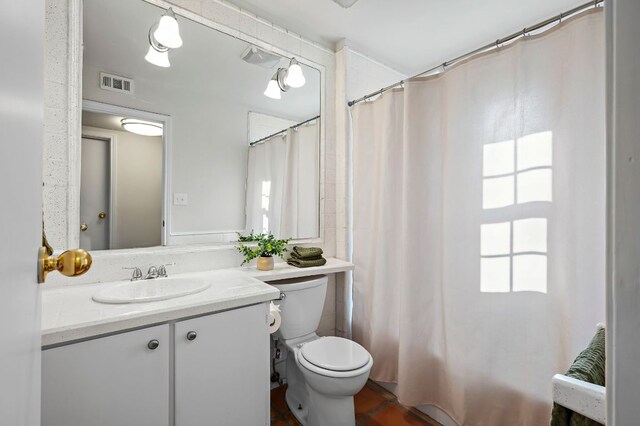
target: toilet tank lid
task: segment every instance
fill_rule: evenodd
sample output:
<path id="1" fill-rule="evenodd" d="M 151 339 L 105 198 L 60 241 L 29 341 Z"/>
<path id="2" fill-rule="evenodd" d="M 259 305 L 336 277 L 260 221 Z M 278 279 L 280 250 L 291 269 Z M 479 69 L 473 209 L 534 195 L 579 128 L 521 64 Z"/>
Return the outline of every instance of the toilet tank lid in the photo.
<path id="1" fill-rule="evenodd" d="M 344 338 L 330 336 L 317 339 L 302 346 L 300 354 L 310 363 L 318 367 L 334 371 L 344 371 L 355 370 L 362 367 L 368 363 L 370 359 L 370 355 L 367 350 L 357 343 Z"/>

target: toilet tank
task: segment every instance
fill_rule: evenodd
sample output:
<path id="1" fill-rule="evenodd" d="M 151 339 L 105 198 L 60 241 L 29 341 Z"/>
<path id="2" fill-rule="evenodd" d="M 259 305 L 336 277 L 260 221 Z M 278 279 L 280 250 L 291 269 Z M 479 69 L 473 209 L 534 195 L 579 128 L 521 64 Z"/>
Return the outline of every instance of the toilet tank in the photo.
<path id="1" fill-rule="evenodd" d="M 284 298 L 280 301 L 274 302 L 280 306 L 282 321 L 280 328 L 276 333 L 277 337 L 287 340 L 307 335 L 316 331 L 319 325 L 324 305 L 328 279 L 326 275 L 318 275 L 313 276 L 267 282 L 277 288 L 284 294 Z"/>

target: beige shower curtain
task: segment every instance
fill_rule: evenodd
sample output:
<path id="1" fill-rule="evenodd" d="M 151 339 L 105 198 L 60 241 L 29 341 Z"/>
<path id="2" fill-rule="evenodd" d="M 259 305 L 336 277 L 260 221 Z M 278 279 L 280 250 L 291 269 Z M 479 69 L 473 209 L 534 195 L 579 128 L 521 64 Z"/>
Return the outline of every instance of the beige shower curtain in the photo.
<path id="1" fill-rule="evenodd" d="M 319 237 L 319 121 L 317 120 L 294 129 L 289 129 L 282 135 L 276 136 L 264 142 L 249 147 L 248 164 L 246 215 L 247 230 L 257 232 L 272 232 L 276 237 L 301 239 Z"/>
<path id="2" fill-rule="evenodd" d="M 446 411 L 459 425 L 548 425 L 551 406 L 551 376 L 566 369 L 588 342 L 604 318 L 605 246 L 605 72 L 603 13 L 593 11 L 570 20 L 545 33 L 525 39 L 459 65 L 438 76 L 414 80 L 372 102 L 353 107 L 353 260 L 355 264 L 353 304 L 353 336 L 374 356 L 372 379 L 397 383 L 397 395 L 407 405 L 432 404 Z"/>

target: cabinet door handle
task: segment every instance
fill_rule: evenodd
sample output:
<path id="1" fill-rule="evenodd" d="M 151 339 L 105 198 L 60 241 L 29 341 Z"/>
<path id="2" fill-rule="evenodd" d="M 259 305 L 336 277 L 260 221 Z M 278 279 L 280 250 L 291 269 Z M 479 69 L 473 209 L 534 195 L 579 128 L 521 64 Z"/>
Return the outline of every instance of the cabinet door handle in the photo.
<path id="1" fill-rule="evenodd" d="M 189 331 L 186 336 L 187 338 L 187 340 L 192 341 L 196 339 L 197 335 L 198 334 L 194 331 Z"/>
<path id="2" fill-rule="evenodd" d="M 147 347 L 152 350 L 154 350 L 158 348 L 159 346 L 159 342 L 157 339 L 153 339 L 149 341 Z"/>

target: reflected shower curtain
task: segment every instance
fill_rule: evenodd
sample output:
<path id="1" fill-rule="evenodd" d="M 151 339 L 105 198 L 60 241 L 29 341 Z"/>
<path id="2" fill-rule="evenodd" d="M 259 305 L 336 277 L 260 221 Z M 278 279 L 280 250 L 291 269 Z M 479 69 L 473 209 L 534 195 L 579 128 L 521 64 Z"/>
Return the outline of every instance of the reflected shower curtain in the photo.
<path id="1" fill-rule="evenodd" d="M 353 261 L 355 265 L 353 303 L 353 337 L 374 355 L 372 379 L 397 383 L 396 393 L 404 405 L 432 404 L 445 411 L 460 425 L 545 425 L 550 421 L 552 375 L 566 370 L 596 331 L 596 324 L 604 320 L 605 254 L 605 71 L 603 14 L 595 11 L 569 20 L 548 32 L 522 40 L 459 65 L 438 76 L 413 80 L 373 101 L 353 107 Z"/>
<path id="2" fill-rule="evenodd" d="M 313 238 L 319 236 L 319 149 L 318 120 L 310 124 L 287 130 L 284 135 L 275 137 L 249 148 L 247 188 L 247 229 L 256 232 L 271 232 L 276 236 L 282 238 Z"/>

